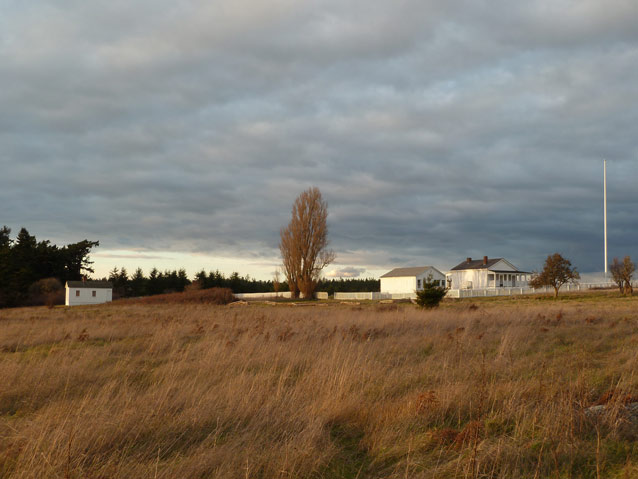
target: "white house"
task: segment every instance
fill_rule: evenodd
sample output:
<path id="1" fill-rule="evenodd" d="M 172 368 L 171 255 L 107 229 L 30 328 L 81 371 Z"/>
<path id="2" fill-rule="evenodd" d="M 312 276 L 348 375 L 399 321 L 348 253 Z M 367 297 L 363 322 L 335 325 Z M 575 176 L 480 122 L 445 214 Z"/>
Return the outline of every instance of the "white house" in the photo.
<path id="1" fill-rule="evenodd" d="M 447 285 L 448 289 L 482 289 L 506 287 L 527 287 L 531 274 L 517 269 L 513 264 L 503 258 L 489 258 L 485 255 L 482 260 L 473 260 L 470 258 L 451 269 L 446 275 Z"/>
<path id="2" fill-rule="evenodd" d="M 112 283 L 104 281 L 67 281 L 65 288 L 66 292 L 65 297 L 65 306 L 98 304 L 112 301 Z"/>
<path id="3" fill-rule="evenodd" d="M 445 275 L 437 269 L 432 266 L 422 266 L 420 267 L 396 268 L 385 274 L 380 277 L 381 285 L 381 293 L 407 294 L 423 289 L 423 282 L 431 276 L 432 280 L 438 285 L 445 286 Z"/>

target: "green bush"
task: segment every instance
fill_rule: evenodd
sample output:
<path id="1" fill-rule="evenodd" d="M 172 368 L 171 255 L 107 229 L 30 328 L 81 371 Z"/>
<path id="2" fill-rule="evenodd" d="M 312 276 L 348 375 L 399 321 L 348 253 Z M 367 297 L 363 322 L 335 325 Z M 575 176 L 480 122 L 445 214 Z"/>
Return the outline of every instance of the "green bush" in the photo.
<path id="1" fill-rule="evenodd" d="M 429 309 L 438 307 L 440 302 L 445 296 L 447 291 L 445 287 L 439 286 L 434 283 L 432 278 L 430 275 L 423 283 L 423 290 L 416 290 L 416 302 L 421 307 Z"/>

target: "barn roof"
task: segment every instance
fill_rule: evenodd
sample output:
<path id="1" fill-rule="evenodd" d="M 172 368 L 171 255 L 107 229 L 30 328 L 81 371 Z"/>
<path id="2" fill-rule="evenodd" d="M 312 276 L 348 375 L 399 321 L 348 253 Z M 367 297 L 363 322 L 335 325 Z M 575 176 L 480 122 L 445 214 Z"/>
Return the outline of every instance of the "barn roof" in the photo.
<path id="1" fill-rule="evenodd" d="M 385 274 L 381 276 L 381 278 L 398 277 L 415 277 L 420 274 L 430 269 L 438 270 L 432 266 L 419 266 L 421 267 L 416 267 L 396 268 Z"/>
<path id="2" fill-rule="evenodd" d="M 67 281 L 66 285 L 70 288 L 77 288 L 98 289 L 112 289 L 112 283 L 105 281 Z"/>

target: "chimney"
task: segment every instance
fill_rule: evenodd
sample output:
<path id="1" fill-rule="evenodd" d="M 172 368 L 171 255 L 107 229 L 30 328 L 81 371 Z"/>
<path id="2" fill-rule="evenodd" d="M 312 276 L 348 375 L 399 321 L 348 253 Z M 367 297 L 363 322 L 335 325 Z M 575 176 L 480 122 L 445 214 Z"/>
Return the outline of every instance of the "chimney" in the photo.
<path id="1" fill-rule="evenodd" d="M 473 260 L 472 259 L 471 257 L 467 257 L 466 259 L 467 263 L 469 263 Z"/>
<path id="2" fill-rule="evenodd" d="M 488 260 L 488 256 L 484 256 L 483 259 L 483 265 L 487 265 Z"/>

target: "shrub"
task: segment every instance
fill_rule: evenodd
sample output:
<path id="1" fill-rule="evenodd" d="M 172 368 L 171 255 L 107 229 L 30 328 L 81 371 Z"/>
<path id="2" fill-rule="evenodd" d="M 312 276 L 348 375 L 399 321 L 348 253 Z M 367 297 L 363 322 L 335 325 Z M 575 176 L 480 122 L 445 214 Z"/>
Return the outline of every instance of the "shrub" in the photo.
<path id="1" fill-rule="evenodd" d="M 64 304 L 64 288 L 60 281 L 56 278 L 44 278 L 33 283 L 29 288 L 29 298 L 27 302 L 30 305 L 45 305 L 50 308 L 57 304 Z"/>
<path id="2" fill-rule="evenodd" d="M 186 304 L 194 303 L 223 305 L 228 304 L 236 300 L 235 296 L 229 288 L 208 288 L 210 289 L 191 290 L 179 293 L 171 293 L 126 300 L 130 303 L 153 304 L 169 304 L 173 303 Z"/>
<path id="3" fill-rule="evenodd" d="M 416 302 L 421 307 L 429 309 L 436 308 L 444 297 L 447 291 L 445 287 L 439 286 L 434 283 L 432 277 L 428 275 L 428 279 L 424 279 L 423 285 L 423 289 L 416 292 L 417 297 Z"/>
<path id="4" fill-rule="evenodd" d="M 212 288 L 210 298 L 210 302 L 214 304 L 218 304 L 223 305 L 228 304 L 236 300 L 236 299 L 231 289 L 227 288 Z"/>
<path id="5" fill-rule="evenodd" d="M 201 290 L 202 289 L 202 285 L 200 281 L 199 280 L 195 280 L 197 281 L 194 281 L 190 284 L 186 286 L 185 286 L 184 290 L 185 292 Z"/>

